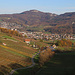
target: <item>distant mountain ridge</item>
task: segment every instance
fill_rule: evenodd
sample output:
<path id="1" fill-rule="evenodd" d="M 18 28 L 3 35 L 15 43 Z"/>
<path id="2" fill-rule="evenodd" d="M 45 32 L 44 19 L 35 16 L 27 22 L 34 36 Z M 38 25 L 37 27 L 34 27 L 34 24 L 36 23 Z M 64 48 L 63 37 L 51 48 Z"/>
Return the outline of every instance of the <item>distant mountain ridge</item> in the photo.
<path id="1" fill-rule="evenodd" d="M 24 28 L 23 31 L 27 25 L 28 26 L 35 28 L 33 27 L 37 27 L 42 26 L 43 30 L 53 33 L 75 33 L 75 12 L 73 12 L 57 15 L 58 14 L 47 13 L 36 10 L 31 10 L 29 11 L 25 11 L 21 13 L 15 14 L 6 14 L 0 15 L 0 22 L 3 21 L 3 22 L 7 22 L 19 24 Z M 31 28 L 30 30 L 32 30 Z"/>
<path id="2" fill-rule="evenodd" d="M 17 14 L 10 14 L 0 15 L 0 17 L 1 17 L 3 21 L 12 22 L 18 23 L 17 22 L 17 20 L 20 24 L 21 23 L 24 25 L 36 25 L 34 24 L 38 25 L 42 24 L 42 26 L 45 22 L 46 24 L 48 19 L 49 20 L 56 16 L 56 14 L 48 13 L 44 13 L 40 11 L 36 10 L 29 10 L 31 11 L 27 11 Z M 7 17 L 11 19 L 6 19 Z M 15 21 L 15 19 L 16 19 L 16 20 Z M 43 24 L 43 22 L 44 22 L 44 23 Z"/>

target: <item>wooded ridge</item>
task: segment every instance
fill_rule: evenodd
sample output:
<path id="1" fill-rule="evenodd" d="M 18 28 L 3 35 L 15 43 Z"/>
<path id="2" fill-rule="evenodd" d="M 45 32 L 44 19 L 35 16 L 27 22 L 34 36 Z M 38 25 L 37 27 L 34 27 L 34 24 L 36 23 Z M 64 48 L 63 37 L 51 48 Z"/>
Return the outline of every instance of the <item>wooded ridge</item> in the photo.
<path id="1" fill-rule="evenodd" d="M 21 13 L 13 14 L 1 14 L 0 17 L 0 24 L 1 22 L 14 23 L 18 25 L 16 26 L 21 25 L 22 29 L 20 30 L 22 30 L 37 31 L 36 27 L 37 28 L 41 27 L 39 26 L 43 27 L 39 29 L 41 30 L 42 28 L 42 32 L 44 30 L 45 31 L 53 33 L 70 33 L 75 34 L 75 12 L 71 12 L 58 15 L 57 14 L 47 13 L 36 10 L 29 10 L 31 11 L 26 11 Z M 27 27 L 30 27 L 28 30 Z"/>

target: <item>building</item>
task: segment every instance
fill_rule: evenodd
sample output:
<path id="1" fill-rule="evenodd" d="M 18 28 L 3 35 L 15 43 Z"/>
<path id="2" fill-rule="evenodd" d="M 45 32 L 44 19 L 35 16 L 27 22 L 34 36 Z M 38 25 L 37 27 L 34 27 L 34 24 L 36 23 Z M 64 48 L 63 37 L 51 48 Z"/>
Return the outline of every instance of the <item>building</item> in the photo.
<path id="1" fill-rule="evenodd" d="M 4 46 L 6 46 L 6 43 L 3 43 Z"/>
<path id="2" fill-rule="evenodd" d="M 25 42 L 28 44 L 30 44 L 30 39 L 25 39 Z"/>

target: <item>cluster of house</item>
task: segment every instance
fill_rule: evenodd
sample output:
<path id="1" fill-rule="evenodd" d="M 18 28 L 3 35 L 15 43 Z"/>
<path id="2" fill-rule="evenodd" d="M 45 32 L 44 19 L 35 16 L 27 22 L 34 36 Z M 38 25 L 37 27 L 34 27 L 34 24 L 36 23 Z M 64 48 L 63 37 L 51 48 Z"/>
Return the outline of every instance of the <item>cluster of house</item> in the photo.
<path id="1" fill-rule="evenodd" d="M 29 44 L 30 44 L 31 40 L 29 39 L 37 39 L 35 40 L 40 39 L 50 40 L 48 39 L 54 40 L 58 40 L 56 39 L 61 40 L 62 38 L 69 39 L 75 39 L 75 35 L 65 34 L 64 35 L 58 34 L 44 34 L 41 32 L 32 32 L 34 33 L 30 32 L 32 33 L 25 33 L 27 32 L 24 33 L 23 31 L 22 35 L 25 36 L 26 34 L 27 38 L 25 40 L 26 43 Z M 50 49 L 53 51 L 55 51 L 55 48 L 57 48 L 55 44 L 51 46 L 50 45 Z M 34 44 L 33 43 L 32 47 L 38 49 L 40 47 L 38 46 Z M 45 48 L 46 48 L 46 47 L 45 46 Z"/>
<path id="2" fill-rule="evenodd" d="M 27 38 L 41 39 L 44 39 L 49 40 L 50 39 L 55 40 L 64 38 L 67 39 L 75 39 L 75 35 L 71 34 L 46 34 L 42 32 L 20 32 L 20 31 L 18 32 L 22 34 L 22 36 L 25 36 L 26 34 Z M 22 26 L 15 23 L 11 23 L 5 22 L 0 21 L 0 27 L 9 29 L 17 31 L 17 29 L 18 29 L 21 28 L 19 29 L 24 28 Z M 72 25 L 74 23 L 73 21 Z M 9 19 L 11 18 L 6 18 Z"/>
<path id="3" fill-rule="evenodd" d="M 52 39 L 50 40 L 55 40 L 59 39 L 59 40 L 64 38 L 65 39 L 75 39 L 75 35 L 71 34 L 73 35 L 67 34 L 47 34 L 40 32 L 19 32 L 23 35 L 21 36 L 25 36 L 26 34 L 27 38 L 31 38 L 32 40 L 32 38 L 36 40 L 37 39 L 43 39 L 47 40 Z"/>
<path id="4" fill-rule="evenodd" d="M 50 48 L 50 50 L 55 51 L 55 48 L 57 48 L 55 44 L 53 44 L 53 45 L 49 47 L 50 46 L 43 47 L 43 50 L 47 48 Z M 36 49 L 40 49 L 41 50 L 39 46 L 35 44 L 33 44 L 32 47 Z M 30 44 L 30 41 L 32 40 L 28 39 L 25 39 L 25 43 Z"/>
<path id="5" fill-rule="evenodd" d="M 3 28 L 11 29 L 11 30 L 15 29 L 19 29 L 24 28 L 20 25 L 15 23 L 4 22 L 0 21 L 0 27 Z"/>

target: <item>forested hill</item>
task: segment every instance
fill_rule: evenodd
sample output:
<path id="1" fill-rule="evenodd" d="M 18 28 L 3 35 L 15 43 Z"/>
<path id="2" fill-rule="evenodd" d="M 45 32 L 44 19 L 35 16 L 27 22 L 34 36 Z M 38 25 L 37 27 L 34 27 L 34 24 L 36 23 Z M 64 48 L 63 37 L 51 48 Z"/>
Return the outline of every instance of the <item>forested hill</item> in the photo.
<path id="1" fill-rule="evenodd" d="M 31 11 L 26 11 L 21 13 L 15 14 L 8 14 L 0 15 L 0 19 L 3 21 L 9 22 L 13 22 L 24 25 L 41 25 L 39 24 L 46 25 L 44 24 L 48 25 L 49 24 L 48 21 L 49 21 L 57 15 L 55 14 L 50 13 L 46 13 L 36 10 L 29 10 Z"/>
<path id="2" fill-rule="evenodd" d="M 75 12 L 72 12 L 63 14 L 57 16 L 51 20 L 50 24 L 50 26 L 52 21 L 52 26 L 54 22 L 55 26 L 53 26 L 49 28 L 50 27 L 45 28 L 45 31 L 48 31 L 52 33 L 71 33 L 75 34 Z"/>
<path id="3" fill-rule="evenodd" d="M 35 27 L 39 28 L 39 26 L 42 26 L 42 29 L 49 32 L 54 33 L 74 33 L 75 35 L 75 12 L 72 12 L 59 15 L 55 14 L 42 12 L 37 10 L 29 10 L 31 11 L 26 11 L 21 13 L 13 14 L 4 14 L 0 15 L 0 22 L 5 22 L 16 23 L 18 25 L 19 24 L 25 29 L 26 26 L 29 26 L 35 28 L 33 27 L 37 28 Z M 30 30 L 32 30 L 31 27 Z M 36 29 L 35 30 L 36 32 Z"/>

